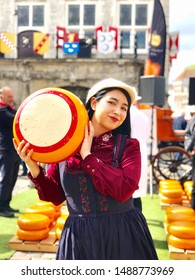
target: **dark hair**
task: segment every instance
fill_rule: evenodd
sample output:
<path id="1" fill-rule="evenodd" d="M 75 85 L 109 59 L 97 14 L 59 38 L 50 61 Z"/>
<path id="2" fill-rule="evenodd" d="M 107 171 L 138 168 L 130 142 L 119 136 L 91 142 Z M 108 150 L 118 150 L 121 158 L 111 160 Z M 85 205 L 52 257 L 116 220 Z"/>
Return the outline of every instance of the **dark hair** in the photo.
<path id="1" fill-rule="evenodd" d="M 115 87 L 112 87 L 108 88 L 101 90 L 94 95 L 93 97 L 95 97 L 98 102 L 106 93 L 107 93 L 113 90 L 117 89 L 121 91 L 126 97 L 128 102 L 128 107 L 126 119 L 124 121 L 120 126 L 112 131 L 114 135 L 119 134 L 124 134 L 129 136 L 130 138 L 131 134 L 130 116 L 130 109 L 129 111 L 131 104 L 131 100 L 130 96 L 127 91 L 121 88 Z M 94 111 L 91 107 L 90 103 L 91 97 L 85 105 L 90 120 L 92 119 L 94 112 Z"/>

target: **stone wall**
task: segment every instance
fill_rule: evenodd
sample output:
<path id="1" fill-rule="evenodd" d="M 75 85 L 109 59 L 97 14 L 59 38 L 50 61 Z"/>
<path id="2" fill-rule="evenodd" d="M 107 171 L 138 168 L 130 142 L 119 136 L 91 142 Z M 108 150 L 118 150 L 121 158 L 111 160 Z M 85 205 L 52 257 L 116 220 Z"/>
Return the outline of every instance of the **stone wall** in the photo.
<path id="1" fill-rule="evenodd" d="M 144 62 L 136 62 L 124 59 L 110 59 L 106 60 L 96 59 L 69 59 L 65 60 L 59 59 L 48 60 L 44 59 L 43 60 L 27 59 L 23 60 L 15 59 L 0 59 L 0 87 L 7 85 L 14 89 L 16 100 L 16 106 L 19 106 L 26 97 L 37 90 L 48 87 L 59 87 L 69 89 L 83 100 L 84 100 L 88 89 L 95 83 L 100 80 L 105 78 L 112 77 L 123 81 L 134 86 L 138 89 L 139 85 L 139 78 L 143 73 Z"/>

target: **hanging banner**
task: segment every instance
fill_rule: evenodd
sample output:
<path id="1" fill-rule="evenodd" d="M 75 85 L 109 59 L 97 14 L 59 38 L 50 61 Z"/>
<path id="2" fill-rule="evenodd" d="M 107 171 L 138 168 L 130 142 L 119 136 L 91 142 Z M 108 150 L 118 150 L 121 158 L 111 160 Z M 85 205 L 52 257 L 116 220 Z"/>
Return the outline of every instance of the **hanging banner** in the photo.
<path id="1" fill-rule="evenodd" d="M 173 32 L 169 33 L 169 59 L 170 65 L 172 64 L 172 60 L 177 58 L 177 56 L 179 49 L 179 32 Z"/>
<path id="2" fill-rule="evenodd" d="M 39 32 L 34 32 L 33 37 L 34 35 L 34 41 L 33 39 L 34 47 L 34 52 L 39 54 L 42 55 L 47 52 L 49 51 L 50 43 L 49 39 L 49 35 L 48 33 L 46 34 Z"/>
<path id="3" fill-rule="evenodd" d="M 56 27 L 57 31 L 57 35 L 56 33 L 57 40 L 56 44 L 57 48 L 63 48 L 63 45 L 65 41 L 66 32 L 66 28 L 58 26 Z"/>
<path id="4" fill-rule="evenodd" d="M 97 43 L 97 49 L 100 53 L 107 54 L 113 53 L 118 47 L 118 29 L 110 26 L 109 27 L 107 32 L 103 31 L 102 27 L 100 27 L 96 29 Z"/>
<path id="5" fill-rule="evenodd" d="M 64 40 L 65 40 L 63 44 L 63 49 L 64 53 L 69 54 L 67 55 L 72 55 L 78 53 L 78 52 L 80 48 L 79 37 L 78 33 L 66 33 Z"/>
<path id="6" fill-rule="evenodd" d="M 144 76 L 145 75 L 164 76 L 165 56 L 166 52 L 166 24 L 164 12 L 161 4 L 160 0 L 155 0 L 154 3 L 154 8 L 153 13 L 152 22 L 149 35 L 148 50 L 148 55 L 146 59 L 144 72 Z"/>
<path id="7" fill-rule="evenodd" d="M 6 54 L 10 54 L 15 52 L 16 51 L 15 42 L 15 34 L 11 33 L 0 33 L 0 52 Z"/>

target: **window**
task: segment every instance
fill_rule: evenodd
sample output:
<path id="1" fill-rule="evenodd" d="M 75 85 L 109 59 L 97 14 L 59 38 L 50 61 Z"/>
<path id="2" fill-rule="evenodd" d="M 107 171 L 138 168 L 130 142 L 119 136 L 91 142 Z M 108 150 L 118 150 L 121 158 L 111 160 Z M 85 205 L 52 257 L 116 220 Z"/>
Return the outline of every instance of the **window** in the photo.
<path id="1" fill-rule="evenodd" d="M 137 34 L 137 49 L 144 49 L 146 46 L 146 32 L 144 31 L 138 31 Z"/>
<path id="2" fill-rule="evenodd" d="M 29 6 L 18 6 L 18 26 L 29 26 Z"/>
<path id="3" fill-rule="evenodd" d="M 68 20 L 68 25 L 79 25 L 80 23 L 80 5 L 69 5 Z"/>
<path id="4" fill-rule="evenodd" d="M 78 32 L 83 29 L 85 36 L 85 37 L 92 38 L 94 37 L 95 21 L 96 6 L 93 4 L 68 4 L 67 9 L 67 27 L 70 33 L 74 30 L 74 32 Z"/>
<path id="5" fill-rule="evenodd" d="M 43 26 L 44 24 L 44 6 L 38 5 L 40 6 L 35 6 L 31 7 L 33 8 L 33 14 L 32 18 L 33 24 L 31 25 L 36 26 Z"/>
<path id="6" fill-rule="evenodd" d="M 141 3 L 134 3 L 137 1 L 128 1 L 132 3 L 128 4 L 124 3 L 119 3 L 119 13 L 118 15 L 119 31 L 122 31 L 121 38 L 123 46 L 123 49 L 129 49 L 132 53 L 135 43 L 135 33 L 137 36 L 137 49 L 146 49 L 146 37 L 148 26 L 148 16 L 149 10 L 148 12 L 149 1 L 147 5 L 145 2 Z"/>
<path id="7" fill-rule="evenodd" d="M 131 21 L 132 13 L 132 5 L 120 5 L 120 25 L 131 25 L 132 19 Z"/>
<path id="8" fill-rule="evenodd" d="M 84 23 L 85 27 L 87 25 L 95 25 L 95 6 L 93 5 L 84 5 Z"/>
<path id="9" fill-rule="evenodd" d="M 18 5 L 17 10 L 18 22 L 18 26 L 20 27 L 24 27 L 26 26 L 31 27 L 44 26 L 44 5 Z"/>
<path id="10" fill-rule="evenodd" d="M 147 5 L 136 5 L 136 12 L 135 25 L 147 25 Z"/>
<path id="11" fill-rule="evenodd" d="M 122 45 L 123 49 L 129 49 L 130 47 L 130 32 L 126 31 L 125 31 L 121 33 L 122 39 Z"/>

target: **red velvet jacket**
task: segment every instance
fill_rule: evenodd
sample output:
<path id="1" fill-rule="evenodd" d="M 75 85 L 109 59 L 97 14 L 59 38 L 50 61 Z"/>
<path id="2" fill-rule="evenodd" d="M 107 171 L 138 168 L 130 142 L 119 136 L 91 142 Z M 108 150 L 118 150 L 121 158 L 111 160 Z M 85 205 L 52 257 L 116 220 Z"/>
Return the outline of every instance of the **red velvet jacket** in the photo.
<path id="1" fill-rule="evenodd" d="M 67 163 L 69 168 L 78 169 L 82 168 L 85 172 L 91 176 L 95 187 L 98 191 L 104 195 L 112 197 L 121 203 L 131 197 L 134 191 L 138 189 L 138 183 L 140 178 L 141 166 L 141 158 L 139 144 L 138 140 L 134 139 L 127 139 L 125 148 L 121 159 L 119 168 L 113 167 L 113 157 L 114 137 L 110 132 L 94 138 L 90 155 L 87 156 L 83 161 L 78 153 L 69 159 Z M 37 178 L 33 179 L 30 173 L 29 176 L 38 192 L 40 199 L 52 202 L 57 205 L 63 202 L 66 198 L 60 182 L 59 168 L 58 164 L 50 164 L 46 175 L 42 169 Z"/>

